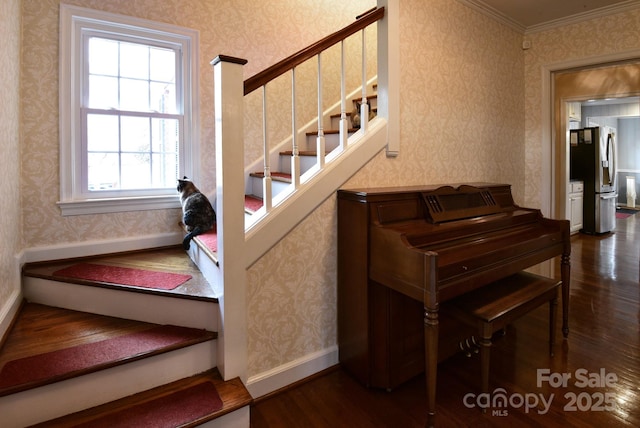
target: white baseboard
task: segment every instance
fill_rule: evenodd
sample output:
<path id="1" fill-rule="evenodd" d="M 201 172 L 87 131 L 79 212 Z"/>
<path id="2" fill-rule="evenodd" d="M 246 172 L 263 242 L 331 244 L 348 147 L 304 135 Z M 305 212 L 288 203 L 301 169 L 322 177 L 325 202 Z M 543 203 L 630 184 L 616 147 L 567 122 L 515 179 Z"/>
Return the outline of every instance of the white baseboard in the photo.
<path id="1" fill-rule="evenodd" d="M 18 288 L 11 294 L 9 298 L 1 308 L 0 306 L 0 341 L 4 338 L 12 324 L 13 321 L 19 309 L 23 299 L 23 296 L 21 288 Z"/>
<path id="2" fill-rule="evenodd" d="M 120 252 L 175 245 L 181 243 L 183 238 L 183 232 L 168 233 L 102 240 L 67 243 L 58 245 L 27 248 L 24 252 L 24 262 L 36 262 L 90 256 Z"/>
<path id="3" fill-rule="evenodd" d="M 331 347 L 305 356 L 278 367 L 248 378 L 246 386 L 253 398 L 258 398 L 310 376 L 321 371 L 338 364 L 338 347 L 335 345 Z"/>

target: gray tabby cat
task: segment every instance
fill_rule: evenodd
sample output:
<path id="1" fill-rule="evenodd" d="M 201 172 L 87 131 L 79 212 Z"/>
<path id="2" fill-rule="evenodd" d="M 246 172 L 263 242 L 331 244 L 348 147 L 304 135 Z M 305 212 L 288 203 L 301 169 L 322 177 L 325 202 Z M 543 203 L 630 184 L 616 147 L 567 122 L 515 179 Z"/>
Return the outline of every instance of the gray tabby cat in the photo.
<path id="1" fill-rule="evenodd" d="M 185 176 L 184 179 L 178 179 L 178 183 L 177 190 L 180 194 L 180 198 L 183 214 L 183 222 L 187 229 L 188 233 L 183 240 L 183 248 L 187 251 L 190 247 L 190 241 L 197 235 L 204 233 L 213 228 L 216 223 L 216 213 L 207 197 Z"/>

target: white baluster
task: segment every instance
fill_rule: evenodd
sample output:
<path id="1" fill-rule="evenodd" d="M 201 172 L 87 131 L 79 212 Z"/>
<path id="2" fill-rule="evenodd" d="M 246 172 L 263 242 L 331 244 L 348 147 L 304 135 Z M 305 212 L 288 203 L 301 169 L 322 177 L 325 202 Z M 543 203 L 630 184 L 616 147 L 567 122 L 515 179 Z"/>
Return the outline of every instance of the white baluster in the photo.
<path id="1" fill-rule="evenodd" d="M 346 73 L 345 46 L 344 39 L 341 43 L 341 110 L 341 114 L 339 127 L 340 135 L 340 151 L 342 151 L 346 148 L 348 136 L 349 122 L 347 118 L 346 103 Z"/>
<path id="2" fill-rule="evenodd" d="M 360 128 L 364 134 L 367 132 L 369 118 L 369 108 L 367 98 L 367 86 L 366 63 L 366 33 L 364 29 L 362 31 L 362 97 L 360 117 Z"/>
<path id="3" fill-rule="evenodd" d="M 317 156 L 317 160 L 318 168 L 321 169 L 324 167 L 325 161 L 325 139 L 323 127 L 323 107 L 322 84 L 322 77 L 321 54 L 318 54 L 318 135 L 316 145 Z"/>
<path id="4" fill-rule="evenodd" d="M 295 73 L 296 69 L 295 66 L 292 70 L 292 147 L 291 170 L 291 178 L 294 190 L 298 188 L 300 184 L 300 163 L 298 141 L 296 121 L 296 93 L 295 88 L 296 82 Z"/>
<path id="5" fill-rule="evenodd" d="M 272 183 L 268 140 L 267 125 L 267 99 L 266 84 L 263 87 L 263 104 L 262 108 L 263 112 L 263 152 L 264 162 L 263 160 L 264 168 L 263 191 L 263 205 L 267 213 L 272 209 Z"/>

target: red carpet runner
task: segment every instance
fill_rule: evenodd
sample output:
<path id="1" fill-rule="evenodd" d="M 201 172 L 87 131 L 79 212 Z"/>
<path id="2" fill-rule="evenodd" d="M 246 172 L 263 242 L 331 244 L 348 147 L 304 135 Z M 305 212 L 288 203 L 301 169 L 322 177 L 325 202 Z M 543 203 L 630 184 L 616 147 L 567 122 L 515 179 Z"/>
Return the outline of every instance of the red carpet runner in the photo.
<path id="1" fill-rule="evenodd" d="M 197 236 L 197 239 L 201 241 L 209 250 L 213 252 L 217 252 L 217 229 L 214 227 L 213 229 L 203 234 Z"/>
<path id="2" fill-rule="evenodd" d="M 165 428 L 176 427 L 199 419 L 221 409 L 223 404 L 221 399 L 214 385 L 210 382 L 205 382 L 193 386 L 185 390 L 176 392 L 158 399 L 116 412 L 96 420 L 77 425 L 74 427 L 91 428 Z"/>
<path id="3" fill-rule="evenodd" d="M 54 276 L 87 280 L 123 285 L 166 290 L 172 290 L 192 278 L 192 275 L 171 273 L 113 266 L 92 264 L 88 263 L 80 263 L 57 271 L 53 273 Z"/>
<path id="4" fill-rule="evenodd" d="M 199 342 L 208 338 L 212 334 L 204 330 L 166 325 L 93 343 L 84 344 L 46 353 L 18 359 L 7 362 L 0 372 L 0 391 L 8 389 L 17 391 L 59 380 L 70 378 L 84 371 L 97 370 L 113 366 L 116 362 L 130 360 L 140 356 L 181 344 L 185 345 Z"/>

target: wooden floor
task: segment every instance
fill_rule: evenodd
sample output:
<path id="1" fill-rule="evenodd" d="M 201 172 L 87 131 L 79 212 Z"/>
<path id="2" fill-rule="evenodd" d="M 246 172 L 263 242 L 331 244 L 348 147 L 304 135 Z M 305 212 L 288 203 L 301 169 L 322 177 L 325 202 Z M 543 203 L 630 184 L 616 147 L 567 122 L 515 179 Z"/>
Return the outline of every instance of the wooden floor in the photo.
<path id="1" fill-rule="evenodd" d="M 626 219 L 618 219 L 615 233 L 602 236 L 574 235 L 572 239 L 572 272 L 569 339 L 557 343 L 554 357 L 548 356 L 548 314 L 546 305 L 508 326 L 505 336 L 495 341 L 492 350 L 490 390 L 493 396 L 500 394 L 497 388 L 502 388 L 508 402 L 506 406 L 491 406 L 484 415 L 478 407 L 470 407 L 478 402 L 476 396 L 479 386 L 479 359 L 477 355 L 468 358 L 460 353 L 441 364 L 438 371 L 437 427 L 640 427 L 640 213 Z M 365 388 L 338 366 L 292 389 L 258 400 L 252 409 L 251 428 L 294 427 L 398 427 L 407 428 L 425 426 L 425 385 L 422 377 L 414 379 L 391 392 Z M 549 373 L 550 382 L 538 375 L 539 371 Z M 563 376 L 567 379 L 564 386 L 561 380 Z M 563 338 L 559 330 L 556 337 Z M 541 400 L 551 404 L 546 407 Z"/>

